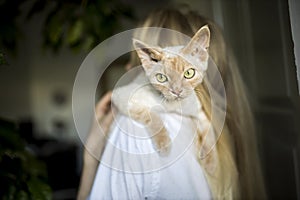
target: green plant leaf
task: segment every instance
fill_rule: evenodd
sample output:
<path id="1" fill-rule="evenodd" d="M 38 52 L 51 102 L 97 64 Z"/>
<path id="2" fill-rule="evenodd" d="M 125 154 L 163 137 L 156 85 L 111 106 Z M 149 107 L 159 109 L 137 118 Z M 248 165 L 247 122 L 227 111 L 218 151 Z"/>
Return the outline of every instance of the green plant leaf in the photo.
<path id="1" fill-rule="evenodd" d="M 4 53 L 1 53 L 0 51 L 0 65 L 7 65 L 8 64 L 5 57 Z"/>
<path id="2" fill-rule="evenodd" d="M 71 45 L 79 41 L 83 34 L 84 26 L 83 20 L 79 19 L 75 22 L 75 23 L 70 26 L 72 27 L 70 27 L 67 35 L 67 39 L 66 39 L 68 44 Z"/>
<path id="3" fill-rule="evenodd" d="M 95 41 L 94 37 L 90 36 L 89 36 L 84 40 L 83 45 L 83 49 L 86 51 L 90 50 L 90 49 L 94 48 L 95 44 L 96 41 Z"/>
<path id="4" fill-rule="evenodd" d="M 14 123 L 3 120 L 0 119 L 0 142 L 1 140 L 0 146 L 0 150 L 9 150 L 7 149 L 14 150 L 23 150 L 24 148 L 24 143 L 22 139 L 20 137 L 17 131 L 16 124 Z"/>
<path id="5" fill-rule="evenodd" d="M 20 190 L 22 191 L 18 191 L 16 197 L 17 200 L 28 200 L 29 198 L 28 192 L 27 194 L 24 190 Z"/>
<path id="6" fill-rule="evenodd" d="M 7 194 L 3 196 L 3 200 L 14 200 L 15 198 L 16 191 L 17 191 L 15 186 L 14 185 L 10 185 L 8 190 Z"/>
<path id="7" fill-rule="evenodd" d="M 63 33 L 63 28 L 61 23 L 60 25 L 60 22 L 54 18 L 50 23 L 49 25 L 48 32 L 49 30 L 48 34 L 50 42 L 52 42 L 55 46 L 58 43 L 61 38 Z"/>
<path id="8" fill-rule="evenodd" d="M 31 199 L 40 200 L 51 200 L 51 190 L 49 186 L 43 182 L 37 179 L 30 179 L 27 184 L 28 184 L 28 188 L 30 192 L 31 196 Z"/>
<path id="9" fill-rule="evenodd" d="M 26 150 L 24 143 L 14 123 L 0 119 L 0 188 L 0 199 L 8 200 L 21 199 L 40 199 L 42 200 L 47 199 L 51 199 L 51 190 L 49 186 L 44 182 L 47 177 L 46 165 L 40 161 L 33 155 Z"/>

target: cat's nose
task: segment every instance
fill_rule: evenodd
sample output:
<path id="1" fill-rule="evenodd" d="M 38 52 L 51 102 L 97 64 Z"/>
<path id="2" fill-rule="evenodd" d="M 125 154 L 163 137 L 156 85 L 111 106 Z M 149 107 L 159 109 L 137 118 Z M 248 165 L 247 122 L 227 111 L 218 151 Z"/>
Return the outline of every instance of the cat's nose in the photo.
<path id="1" fill-rule="evenodd" d="M 174 90 L 171 90 L 172 93 L 177 96 L 180 96 L 181 92 L 182 94 L 182 89 L 178 89 Z"/>

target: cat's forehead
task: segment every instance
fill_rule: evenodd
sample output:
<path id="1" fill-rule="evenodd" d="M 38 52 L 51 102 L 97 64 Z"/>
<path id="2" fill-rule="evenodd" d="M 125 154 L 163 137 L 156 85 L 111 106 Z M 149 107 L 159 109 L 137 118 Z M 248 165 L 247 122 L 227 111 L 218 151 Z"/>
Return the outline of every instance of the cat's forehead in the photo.
<path id="1" fill-rule="evenodd" d="M 163 51 L 166 56 L 174 57 L 175 56 L 179 54 L 181 49 L 185 46 L 169 46 L 171 47 L 167 47 L 163 48 Z"/>
<path id="2" fill-rule="evenodd" d="M 191 58 L 186 56 L 188 55 L 183 54 L 181 50 L 182 50 L 184 46 L 172 46 L 170 47 L 166 47 L 162 49 L 162 52 L 164 59 L 171 59 L 178 58 L 175 60 L 181 59 L 179 60 L 184 60 L 188 61 L 187 58 Z"/>
<path id="3" fill-rule="evenodd" d="M 165 62 L 165 64 L 170 64 L 174 66 L 180 66 L 180 67 L 175 69 L 178 71 L 181 71 L 185 69 L 186 68 L 193 66 L 194 67 L 199 67 L 203 70 L 205 70 L 206 66 L 204 66 L 204 69 L 201 65 L 201 62 L 197 55 L 185 54 L 181 51 L 184 47 L 185 46 L 173 46 L 169 47 L 166 47 L 162 49 L 162 58 Z"/>
<path id="4" fill-rule="evenodd" d="M 170 47 L 167 47 L 163 48 L 162 55 L 163 56 L 162 59 L 164 60 L 164 64 L 171 64 L 174 68 L 174 65 L 179 65 L 183 66 L 180 68 L 184 68 L 189 62 L 185 59 L 185 57 L 181 52 L 183 46 L 174 46 Z M 178 69 L 178 71 L 184 70 L 182 69 Z M 184 64 L 186 65 L 183 65 Z"/>

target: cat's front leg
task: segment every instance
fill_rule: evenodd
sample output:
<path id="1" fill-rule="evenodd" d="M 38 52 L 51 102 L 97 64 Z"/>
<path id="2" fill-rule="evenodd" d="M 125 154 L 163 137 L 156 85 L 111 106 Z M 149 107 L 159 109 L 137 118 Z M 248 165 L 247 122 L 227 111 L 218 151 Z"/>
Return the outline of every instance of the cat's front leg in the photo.
<path id="1" fill-rule="evenodd" d="M 145 125 L 148 132 L 151 138 L 153 144 L 155 148 L 159 153 L 162 156 L 167 156 L 170 152 L 171 144 L 171 140 L 165 127 L 162 120 L 158 114 L 154 112 L 150 109 L 146 107 L 140 107 L 136 106 L 129 109 L 129 114 L 131 118 Z"/>
<path id="2" fill-rule="evenodd" d="M 200 161 L 201 162 L 203 166 L 210 175 L 212 175 L 216 172 L 218 164 L 218 159 L 217 148 L 216 143 L 217 145 L 217 139 L 215 135 L 214 129 L 211 125 L 211 123 L 207 120 L 203 120 L 203 119 L 197 121 L 198 125 L 197 129 L 198 141 L 198 154 Z"/>
<path id="3" fill-rule="evenodd" d="M 162 156 L 166 156 L 169 155 L 171 148 L 171 141 L 172 143 L 170 136 L 169 136 L 167 131 L 163 125 L 161 128 L 162 129 L 152 132 L 152 141 L 156 149 L 157 150 L 158 150 L 160 155 Z M 151 135 L 151 131 L 149 127 L 149 129 Z M 156 128 L 157 127 L 153 128 L 156 129 Z"/>

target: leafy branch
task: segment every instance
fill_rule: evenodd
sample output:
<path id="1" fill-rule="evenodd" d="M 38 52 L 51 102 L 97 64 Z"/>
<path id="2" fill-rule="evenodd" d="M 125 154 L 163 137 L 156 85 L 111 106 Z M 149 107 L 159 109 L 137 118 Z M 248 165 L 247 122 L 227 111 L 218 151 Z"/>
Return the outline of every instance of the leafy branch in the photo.
<path id="1" fill-rule="evenodd" d="M 26 20 L 29 20 L 38 13 L 46 13 L 46 18 L 43 24 L 42 30 L 43 42 L 44 47 L 49 48 L 56 51 L 65 46 L 75 50 L 90 50 L 102 41 L 115 33 L 121 29 L 121 25 L 124 20 L 134 21 L 135 17 L 131 8 L 118 0 L 44 0 L 34 0 L 27 14 Z M 20 10 L 19 6 L 23 3 L 30 0 L 0 0 L 0 45 L 2 45 L 8 49 L 14 50 L 16 47 L 16 43 L 19 30 L 16 24 L 16 18 L 20 15 Z"/>
<path id="2" fill-rule="evenodd" d="M 44 200 L 51 199 L 51 189 L 47 183 L 47 174 L 46 165 L 42 162 L 38 160 L 30 153 L 26 150 L 24 141 L 22 139 L 14 123 L 3 120 L 0 119 L 0 138 L 1 142 L 0 147 L 0 188 L 1 186 L 0 194 L 0 199 L 6 200 L 7 199 L 39 199 Z"/>
<path id="3" fill-rule="evenodd" d="M 0 66 L 3 65 L 7 65 L 8 64 L 5 57 L 4 53 L 0 52 Z"/>

